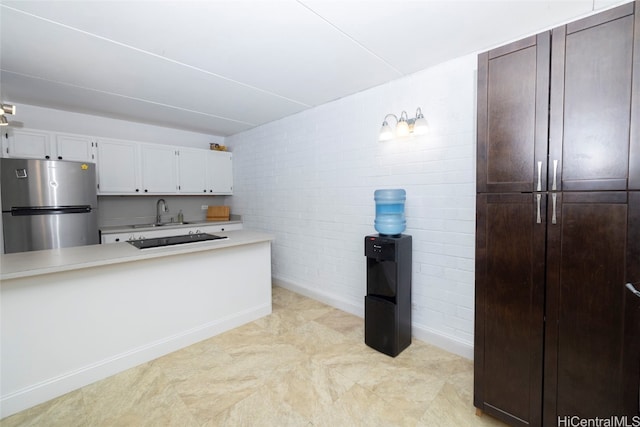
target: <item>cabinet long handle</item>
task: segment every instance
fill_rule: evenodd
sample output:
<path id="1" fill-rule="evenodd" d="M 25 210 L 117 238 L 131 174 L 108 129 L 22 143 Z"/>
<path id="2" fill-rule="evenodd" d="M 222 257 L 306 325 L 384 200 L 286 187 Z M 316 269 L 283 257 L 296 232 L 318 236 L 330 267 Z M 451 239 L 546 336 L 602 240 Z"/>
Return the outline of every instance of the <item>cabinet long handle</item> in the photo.
<path id="1" fill-rule="evenodd" d="M 556 207 L 557 195 L 558 194 L 554 193 L 552 195 L 552 207 L 553 205 L 552 212 L 552 224 L 556 224 L 557 222 L 556 211 Z"/>
<path id="2" fill-rule="evenodd" d="M 538 171 L 537 180 L 537 187 L 536 191 L 541 191 L 541 175 L 542 165 L 542 161 L 538 161 L 537 164 L 537 173 Z"/>
<path id="3" fill-rule="evenodd" d="M 541 194 L 537 194 L 536 196 L 537 202 L 537 217 L 536 221 L 539 225 L 541 222 Z"/>
<path id="4" fill-rule="evenodd" d="M 552 189 L 553 191 L 557 190 L 557 173 L 558 161 L 557 159 L 553 161 L 553 176 Z"/>
<path id="5" fill-rule="evenodd" d="M 637 290 L 632 283 L 627 283 L 626 286 L 626 288 L 630 290 L 632 293 L 638 297 L 640 297 L 640 291 Z"/>

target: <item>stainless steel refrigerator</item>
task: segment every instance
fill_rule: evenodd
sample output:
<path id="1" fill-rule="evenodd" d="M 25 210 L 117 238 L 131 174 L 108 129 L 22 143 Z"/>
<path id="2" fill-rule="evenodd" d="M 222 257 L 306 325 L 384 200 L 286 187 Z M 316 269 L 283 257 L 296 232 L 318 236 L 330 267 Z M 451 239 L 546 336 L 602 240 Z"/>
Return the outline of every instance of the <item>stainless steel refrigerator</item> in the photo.
<path id="1" fill-rule="evenodd" d="M 99 243 L 97 220 L 96 172 L 94 163 L 48 160 L 1 158 L 0 163 L 0 176 L 3 232 L 5 253 L 10 253 L 87 245 Z"/>

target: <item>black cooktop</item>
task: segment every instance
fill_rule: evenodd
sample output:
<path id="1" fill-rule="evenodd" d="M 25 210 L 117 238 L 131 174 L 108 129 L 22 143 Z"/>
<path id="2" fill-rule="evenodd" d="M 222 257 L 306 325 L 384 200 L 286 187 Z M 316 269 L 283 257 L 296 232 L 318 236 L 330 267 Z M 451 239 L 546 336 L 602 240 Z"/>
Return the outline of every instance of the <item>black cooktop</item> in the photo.
<path id="1" fill-rule="evenodd" d="M 166 237 L 144 239 L 127 241 L 131 244 L 139 249 L 143 249 L 160 247 L 207 241 L 223 239 L 227 239 L 227 236 L 220 236 L 204 233 L 196 233 L 194 234 L 182 235 Z"/>

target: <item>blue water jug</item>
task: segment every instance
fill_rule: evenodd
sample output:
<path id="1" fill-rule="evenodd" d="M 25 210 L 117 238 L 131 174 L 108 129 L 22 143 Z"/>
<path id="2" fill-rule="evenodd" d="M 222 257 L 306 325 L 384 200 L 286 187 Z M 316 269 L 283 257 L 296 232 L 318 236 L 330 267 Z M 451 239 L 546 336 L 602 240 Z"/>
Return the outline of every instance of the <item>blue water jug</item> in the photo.
<path id="1" fill-rule="evenodd" d="M 376 231 L 383 235 L 400 235 L 406 228 L 406 221 L 404 211 L 404 206 L 406 198 L 406 193 L 404 189 L 384 189 L 374 191 L 374 199 L 376 203 L 376 215 L 374 223 Z"/>

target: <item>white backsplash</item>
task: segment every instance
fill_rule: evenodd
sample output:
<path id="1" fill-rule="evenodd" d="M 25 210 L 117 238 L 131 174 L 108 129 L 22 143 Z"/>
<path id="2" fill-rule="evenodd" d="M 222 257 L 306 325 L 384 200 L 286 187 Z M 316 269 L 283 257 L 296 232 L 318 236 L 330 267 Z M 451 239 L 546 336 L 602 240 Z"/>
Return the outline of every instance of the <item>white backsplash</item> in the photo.
<path id="1" fill-rule="evenodd" d="M 227 204 L 227 196 L 177 196 L 98 196 L 98 219 L 99 227 L 148 223 L 155 222 L 156 216 L 156 204 L 159 199 L 164 199 L 168 208 L 168 212 L 162 214 L 162 222 L 176 221 L 178 213 L 182 210 L 184 221 L 196 221 L 205 220 L 207 210 L 201 210 L 202 205 L 215 206 Z"/>

